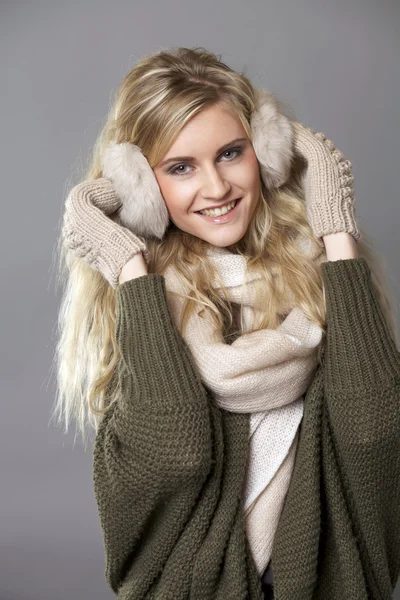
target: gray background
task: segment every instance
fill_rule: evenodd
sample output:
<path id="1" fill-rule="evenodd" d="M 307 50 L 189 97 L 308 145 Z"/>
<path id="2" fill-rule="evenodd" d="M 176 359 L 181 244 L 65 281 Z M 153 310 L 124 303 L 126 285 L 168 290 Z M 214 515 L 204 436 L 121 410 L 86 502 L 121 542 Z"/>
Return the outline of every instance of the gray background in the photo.
<path id="1" fill-rule="evenodd" d="M 0 519 L 0 600 L 34 600 L 105 599 L 114 597 L 105 582 L 103 546 L 91 481 L 91 454 L 78 442 L 73 449 L 73 432 L 66 436 L 49 422 L 55 389 L 50 370 L 55 344 L 54 334 L 59 298 L 52 266 L 53 253 L 66 191 L 82 165 L 108 111 L 110 95 L 137 59 L 162 47 L 199 45 L 221 54 L 224 61 L 240 71 L 243 67 L 254 82 L 276 93 L 292 107 L 298 119 L 329 136 L 353 164 L 359 224 L 375 238 L 377 251 L 382 254 L 398 301 L 400 208 L 398 187 L 400 121 L 399 117 L 400 7 L 392 0 L 273 0 L 266 2 L 241 2 L 234 0 L 115 2 L 72 0 L 68 2 L 1 2 L 0 12 L 2 225 L 1 245 L 2 353 L 2 413 L 0 429 L 1 492 Z"/>

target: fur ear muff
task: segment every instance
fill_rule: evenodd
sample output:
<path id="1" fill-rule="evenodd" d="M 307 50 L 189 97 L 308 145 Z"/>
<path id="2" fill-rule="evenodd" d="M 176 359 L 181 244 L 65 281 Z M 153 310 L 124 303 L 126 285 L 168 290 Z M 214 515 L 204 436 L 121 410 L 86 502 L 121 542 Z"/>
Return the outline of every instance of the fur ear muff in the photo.
<path id="1" fill-rule="evenodd" d="M 267 188 L 277 188 L 286 182 L 290 173 L 293 154 L 293 131 L 289 118 L 280 112 L 278 100 L 265 89 L 257 89 L 256 108 L 252 111 L 251 120 L 252 142 L 260 167 L 261 176 Z"/>
<path id="2" fill-rule="evenodd" d="M 102 161 L 103 176 L 111 180 L 114 186 L 116 194 L 122 202 L 122 206 L 119 212 L 120 223 L 136 234 L 145 237 L 153 236 L 162 240 L 169 223 L 169 215 L 156 178 L 147 160 L 138 146 L 127 142 L 118 144 L 112 140 L 106 148 L 103 154 Z"/>

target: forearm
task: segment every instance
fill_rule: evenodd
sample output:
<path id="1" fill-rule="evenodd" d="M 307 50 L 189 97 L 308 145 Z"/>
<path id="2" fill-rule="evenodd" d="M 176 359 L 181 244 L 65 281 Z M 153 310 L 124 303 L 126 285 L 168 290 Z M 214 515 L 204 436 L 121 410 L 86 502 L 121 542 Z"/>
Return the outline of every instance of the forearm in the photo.
<path id="1" fill-rule="evenodd" d="M 340 232 L 327 235 L 323 237 L 328 261 L 332 261 L 355 258 L 359 257 L 359 251 L 357 245 L 357 243 L 351 234 L 344 232 Z"/>
<path id="2" fill-rule="evenodd" d="M 131 278 L 118 286 L 116 292 L 116 338 L 124 365 L 118 372 L 114 382 L 119 384 L 116 401 L 105 414 L 99 425 L 94 445 L 93 471 L 95 494 L 102 526 L 107 560 L 106 577 L 111 588 L 116 594 L 121 584 L 129 579 L 130 593 L 126 598 L 144 598 L 144 592 L 137 591 L 149 585 L 148 573 L 156 578 L 159 562 L 166 561 L 175 546 L 175 539 L 171 532 L 183 531 L 210 472 L 215 452 L 213 448 L 214 424 L 207 391 L 203 386 L 190 353 L 172 320 L 168 306 L 164 279 L 161 275 L 148 273 L 144 278 L 133 273 Z"/>
<path id="3" fill-rule="evenodd" d="M 334 455 L 340 470 L 338 481 L 354 517 L 352 536 L 359 540 L 364 557 L 372 557 L 372 567 L 367 571 L 382 582 L 381 598 L 389 598 L 398 577 L 400 526 L 399 510 L 400 496 L 399 464 L 400 458 L 400 410 L 400 355 L 386 323 L 376 288 L 371 277 L 371 272 L 365 257 L 350 260 L 329 261 L 322 264 L 327 306 L 327 342 L 324 365 L 324 408 L 329 436 L 321 436 L 330 444 L 323 448 L 322 456 Z M 372 573 L 373 565 L 380 565 L 381 574 Z M 335 478 L 330 476 L 328 484 L 335 488 Z"/>
<path id="4" fill-rule="evenodd" d="M 124 266 L 121 271 L 119 278 L 119 284 L 121 284 L 128 280 L 148 274 L 147 266 L 142 253 L 140 252 L 134 255 Z"/>

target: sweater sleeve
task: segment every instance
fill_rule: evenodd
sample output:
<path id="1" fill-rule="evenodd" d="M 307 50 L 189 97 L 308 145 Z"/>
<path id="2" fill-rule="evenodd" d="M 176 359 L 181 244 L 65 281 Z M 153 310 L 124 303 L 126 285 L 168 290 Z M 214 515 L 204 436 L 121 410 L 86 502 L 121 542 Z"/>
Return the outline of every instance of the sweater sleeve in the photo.
<path id="1" fill-rule="evenodd" d="M 120 376 L 120 390 L 117 401 L 105 415 L 100 423 L 94 444 L 93 463 L 94 488 L 103 534 L 106 557 L 106 580 L 115 593 L 128 577 L 144 588 L 134 597 L 141 597 L 172 549 L 188 518 L 210 468 L 212 445 L 208 398 L 195 367 L 189 350 L 173 323 L 168 308 L 164 278 L 158 274 L 149 274 L 125 282 L 117 288 L 117 315 L 116 330 L 117 340 L 126 369 Z"/>
<path id="2" fill-rule="evenodd" d="M 364 257 L 322 263 L 322 271 L 325 285 L 327 314 L 327 332 L 324 373 L 325 408 L 332 441 L 332 449 L 341 475 L 340 479 L 347 507 L 351 514 L 355 537 L 361 552 L 370 566 L 369 575 L 380 590 L 380 597 L 389 599 L 396 584 L 400 568 L 400 355 L 389 329 L 379 302 L 376 288 L 372 280 L 369 265 Z"/>
<path id="3" fill-rule="evenodd" d="M 400 372 L 400 355 L 387 324 L 377 296 L 377 291 L 371 279 L 371 273 L 367 260 L 363 257 L 326 262 L 321 265 L 325 285 L 328 329 L 327 336 L 327 351 L 330 357 L 325 366 L 325 382 L 329 389 L 333 387 L 337 390 L 343 388 L 351 393 L 363 389 L 367 390 L 374 386 L 380 387 L 398 380 Z"/>

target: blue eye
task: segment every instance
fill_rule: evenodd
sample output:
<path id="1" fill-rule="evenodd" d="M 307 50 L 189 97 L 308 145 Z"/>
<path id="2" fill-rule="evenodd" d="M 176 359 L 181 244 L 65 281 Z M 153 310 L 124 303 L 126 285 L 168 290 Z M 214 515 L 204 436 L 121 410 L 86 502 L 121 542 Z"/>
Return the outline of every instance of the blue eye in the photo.
<path id="1" fill-rule="evenodd" d="M 183 163 L 179 164 L 172 167 L 168 170 L 168 174 L 177 175 L 184 175 L 188 173 L 186 172 L 181 171 L 177 172 L 180 167 L 184 167 L 189 166 Z M 221 156 L 222 156 L 228 153 L 233 153 L 236 155 L 232 158 L 228 158 L 228 160 L 232 160 L 237 157 L 241 155 L 243 151 L 243 148 L 239 147 L 237 148 L 233 148 L 225 150 Z"/>
<path id="2" fill-rule="evenodd" d="M 177 165 L 176 167 L 172 167 L 169 171 L 168 169 L 168 173 L 173 175 L 186 174 L 181 171 L 178 174 L 177 170 L 181 167 L 184 167 L 188 165 L 180 164 L 182 165 Z"/>

